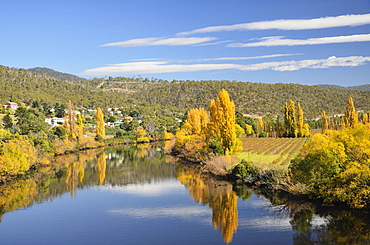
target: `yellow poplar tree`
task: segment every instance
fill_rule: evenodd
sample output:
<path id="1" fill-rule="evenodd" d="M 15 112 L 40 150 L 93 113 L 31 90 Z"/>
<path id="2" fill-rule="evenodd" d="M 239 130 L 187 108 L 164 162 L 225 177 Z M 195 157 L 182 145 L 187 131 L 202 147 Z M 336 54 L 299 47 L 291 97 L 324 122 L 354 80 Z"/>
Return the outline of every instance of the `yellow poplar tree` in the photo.
<path id="1" fill-rule="evenodd" d="M 290 102 L 285 104 L 285 113 L 284 117 L 285 129 L 285 133 L 284 133 L 286 137 L 296 137 L 296 128 L 295 105 L 293 101 L 291 99 Z"/>
<path id="2" fill-rule="evenodd" d="M 304 114 L 302 109 L 300 105 L 300 103 L 298 103 L 297 106 L 297 137 L 303 137 L 304 135 Z"/>
<path id="3" fill-rule="evenodd" d="M 76 135 L 79 139 L 80 138 L 83 136 L 83 120 L 81 114 L 77 114 L 76 127 Z"/>
<path id="4" fill-rule="evenodd" d="M 326 113 L 324 110 L 322 113 L 322 133 L 323 133 L 327 130 L 329 129 L 330 119 L 326 114 Z"/>
<path id="5" fill-rule="evenodd" d="M 203 160 L 207 157 L 208 153 L 208 134 L 207 136 L 208 115 L 207 111 L 203 107 L 198 109 L 190 109 L 187 115 L 187 119 L 184 124 L 181 128 L 176 134 L 176 140 L 173 151 L 177 153 L 180 157 L 184 157 L 191 161 L 198 162 Z"/>
<path id="6" fill-rule="evenodd" d="M 235 106 L 233 101 L 231 101 L 228 92 L 223 88 L 219 93 L 219 97 L 215 100 L 211 100 L 209 108 L 210 108 L 210 129 L 212 133 L 212 137 L 220 143 L 223 148 L 226 155 L 229 153 L 233 153 L 234 149 L 237 144 L 237 141 L 235 125 Z"/>
<path id="7" fill-rule="evenodd" d="M 68 112 L 67 119 L 65 124 L 65 128 L 66 128 L 68 132 L 68 136 L 71 138 L 76 138 L 76 123 L 75 114 L 73 109 L 73 105 L 71 101 L 69 99 L 67 108 Z"/>
<path id="8" fill-rule="evenodd" d="M 263 119 L 264 118 L 258 118 L 257 123 L 257 129 L 258 133 L 264 132 L 265 130 L 265 125 Z"/>
<path id="9" fill-rule="evenodd" d="M 105 136 L 105 130 L 104 115 L 101 109 L 99 108 L 97 108 L 96 119 L 96 133 L 97 137 L 101 137 L 103 140 Z"/>
<path id="10" fill-rule="evenodd" d="M 370 120 L 369 113 L 363 113 L 362 116 L 362 122 L 363 124 L 367 124 L 370 123 Z"/>
<path id="11" fill-rule="evenodd" d="M 346 127 L 354 127 L 357 122 L 358 124 L 358 116 L 356 112 L 356 111 L 352 97 L 349 97 L 348 100 L 346 110 L 344 111 L 343 122 L 343 126 Z"/>

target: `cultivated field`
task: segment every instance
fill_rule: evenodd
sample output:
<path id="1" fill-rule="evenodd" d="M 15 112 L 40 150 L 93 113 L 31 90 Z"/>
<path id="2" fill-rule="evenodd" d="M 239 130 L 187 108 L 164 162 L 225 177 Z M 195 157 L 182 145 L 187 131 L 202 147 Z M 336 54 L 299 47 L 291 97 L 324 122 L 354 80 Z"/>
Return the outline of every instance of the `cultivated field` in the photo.
<path id="1" fill-rule="evenodd" d="M 278 168 L 287 168 L 291 160 L 297 156 L 308 138 L 242 138 L 243 146 L 243 152 L 238 155 L 239 158 L 252 162 L 256 165 L 260 167 Z"/>

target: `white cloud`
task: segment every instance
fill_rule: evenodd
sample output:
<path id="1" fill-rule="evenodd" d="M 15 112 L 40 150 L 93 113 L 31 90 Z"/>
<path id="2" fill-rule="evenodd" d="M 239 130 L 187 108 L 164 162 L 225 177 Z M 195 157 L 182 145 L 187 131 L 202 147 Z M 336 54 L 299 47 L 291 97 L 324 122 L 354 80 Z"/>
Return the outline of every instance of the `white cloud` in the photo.
<path id="1" fill-rule="evenodd" d="M 216 40 L 218 38 L 210 37 L 177 37 L 175 38 L 144 38 L 127 40 L 127 41 L 109 43 L 101 45 L 103 47 L 111 46 L 126 47 L 152 46 L 177 46 L 196 45 L 203 44 L 212 41 Z"/>
<path id="2" fill-rule="evenodd" d="M 370 34 L 361 34 L 359 35 L 340 36 L 328 37 L 317 38 L 301 39 L 302 40 L 296 39 L 283 39 L 285 38 L 280 36 L 270 37 L 265 37 L 260 39 L 260 42 L 246 43 L 235 43 L 227 45 L 227 47 L 259 47 L 264 46 L 268 47 L 273 46 L 288 46 L 307 45 L 330 44 L 338 43 L 361 42 L 370 41 Z"/>
<path id="3" fill-rule="evenodd" d="M 319 29 L 337 27 L 352 26 L 356 26 L 361 25 L 370 24 L 370 13 L 368 14 L 348 15 L 344 15 L 332 17 L 325 17 L 313 19 L 293 19 L 289 20 L 281 19 L 283 20 L 264 21 L 231 25 L 214 26 L 203 28 L 198 29 L 191 31 L 178 33 L 178 35 L 188 35 L 202 33 L 228 31 L 258 30 L 268 30 L 272 29 L 285 30 L 298 30 Z"/>
<path id="4" fill-rule="evenodd" d="M 298 55 L 302 55 L 302 53 L 296 53 L 292 54 L 275 54 L 258 56 L 246 57 L 226 57 L 212 58 L 208 58 L 189 60 L 184 60 L 176 61 L 179 63 L 185 63 L 196 62 L 215 61 L 235 60 L 246 60 L 257 59 L 270 58 L 281 57 Z"/>
<path id="5" fill-rule="evenodd" d="M 166 61 L 135 62 L 115 64 L 104 67 L 100 67 L 86 70 L 81 75 L 91 76 L 118 75 L 156 74 L 163 73 L 188 72 L 236 69 L 234 70 L 249 71 L 265 70 L 284 71 L 293 71 L 303 69 L 303 68 L 318 69 L 333 67 L 354 67 L 364 65 L 370 61 L 370 56 L 360 56 L 338 57 L 333 56 L 326 59 L 313 59 L 309 60 L 269 62 L 260 63 L 247 65 L 227 63 L 221 64 L 171 64 Z"/>

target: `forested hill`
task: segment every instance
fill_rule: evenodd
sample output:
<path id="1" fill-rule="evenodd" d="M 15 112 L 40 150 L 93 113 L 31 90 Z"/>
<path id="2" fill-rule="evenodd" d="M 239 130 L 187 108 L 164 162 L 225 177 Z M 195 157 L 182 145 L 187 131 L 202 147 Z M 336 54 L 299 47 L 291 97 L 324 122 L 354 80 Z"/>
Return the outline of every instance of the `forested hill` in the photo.
<path id="1" fill-rule="evenodd" d="M 34 67 L 36 68 L 32 68 L 26 69 L 32 72 L 41 73 L 39 74 L 47 75 L 62 81 L 72 82 L 73 83 L 86 80 L 87 79 L 71 74 L 59 72 L 49 68 L 41 67 Z"/>
<path id="2" fill-rule="evenodd" d="M 280 83 L 274 84 L 222 81 L 180 81 L 174 80 L 170 82 L 158 79 L 117 77 L 99 78 L 77 82 L 73 84 L 45 75 L 24 69 L 19 69 L 0 66 L 0 104 L 11 100 L 17 102 L 42 101 L 50 104 L 61 103 L 66 104 L 69 99 L 77 106 L 92 107 L 122 107 L 130 105 L 140 104 L 149 107 L 156 103 L 170 110 L 186 111 L 191 108 L 208 107 L 210 100 L 216 98 L 220 90 L 224 88 L 228 91 L 238 110 L 244 114 L 263 116 L 269 113 L 276 115 L 283 115 L 284 104 L 290 100 L 300 103 L 305 113 L 306 118 L 319 118 L 324 109 L 329 116 L 343 113 L 346 106 L 348 97 L 352 96 L 355 102 L 356 109 L 360 111 L 370 111 L 370 91 L 361 91 L 352 89 L 323 87 Z"/>
<path id="3" fill-rule="evenodd" d="M 264 116 L 269 113 L 276 115 L 283 115 L 284 107 L 285 102 L 292 100 L 301 104 L 307 118 L 315 118 L 319 117 L 324 109 L 328 115 L 342 114 L 344 110 L 349 96 L 353 97 L 357 110 L 370 111 L 370 91 L 360 91 L 347 89 L 327 88 L 322 87 L 293 84 L 284 84 L 280 83 L 274 84 L 270 84 L 243 82 L 219 81 L 184 81 L 182 82 L 176 82 L 166 83 L 161 86 L 155 86 L 151 90 L 141 91 L 132 95 L 138 100 L 145 101 L 152 103 L 157 103 L 164 106 L 175 107 L 184 111 L 190 108 L 197 107 L 208 107 L 209 101 L 217 96 L 218 91 L 224 88 L 229 92 L 231 99 L 233 99 L 238 110 L 245 114 Z"/>
<path id="4" fill-rule="evenodd" d="M 95 89 L 90 88 L 77 85 L 58 80 L 50 76 L 32 72 L 28 70 L 12 68 L 0 65 L 0 102 L 3 103 L 8 101 L 23 102 L 35 101 L 35 100 L 52 104 L 58 103 L 67 104 L 68 100 L 70 100 L 76 105 L 87 107 L 101 106 L 102 107 L 109 107 L 112 105 L 120 105 L 124 104 L 125 99 L 123 94 Z"/>

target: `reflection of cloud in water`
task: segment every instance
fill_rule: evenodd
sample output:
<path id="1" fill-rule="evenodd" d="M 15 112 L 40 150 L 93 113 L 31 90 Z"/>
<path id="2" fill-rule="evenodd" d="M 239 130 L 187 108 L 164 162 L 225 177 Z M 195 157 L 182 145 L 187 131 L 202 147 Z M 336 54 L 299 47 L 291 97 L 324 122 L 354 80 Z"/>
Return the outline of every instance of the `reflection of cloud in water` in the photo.
<path id="1" fill-rule="evenodd" d="M 159 196 L 168 194 L 173 193 L 178 193 L 179 191 L 186 190 L 178 181 L 174 180 L 165 180 L 165 181 L 149 183 L 131 184 L 124 186 L 110 186 L 112 185 L 99 186 L 95 187 L 99 190 L 108 191 L 119 193 L 135 195 L 142 196 Z"/>
<path id="2" fill-rule="evenodd" d="M 156 208 L 129 208 L 112 210 L 108 211 L 109 213 L 120 216 L 127 216 L 135 218 L 148 219 L 164 218 L 187 219 L 195 219 L 204 220 L 204 216 L 211 216 L 211 211 L 208 207 L 202 206 L 189 206 L 187 207 L 172 207 L 164 208 L 160 207 Z"/>
<path id="3" fill-rule="evenodd" d="M 245 228 L 258 230 L 262 232 L 271 231 L 291 231 L 292 228 L 290 222 L 289 224 L 290 219 L 288 218 L 265 217 L 260 217 L 258 218 L 249 218 L 239 219 L 239 228 Z"/>

